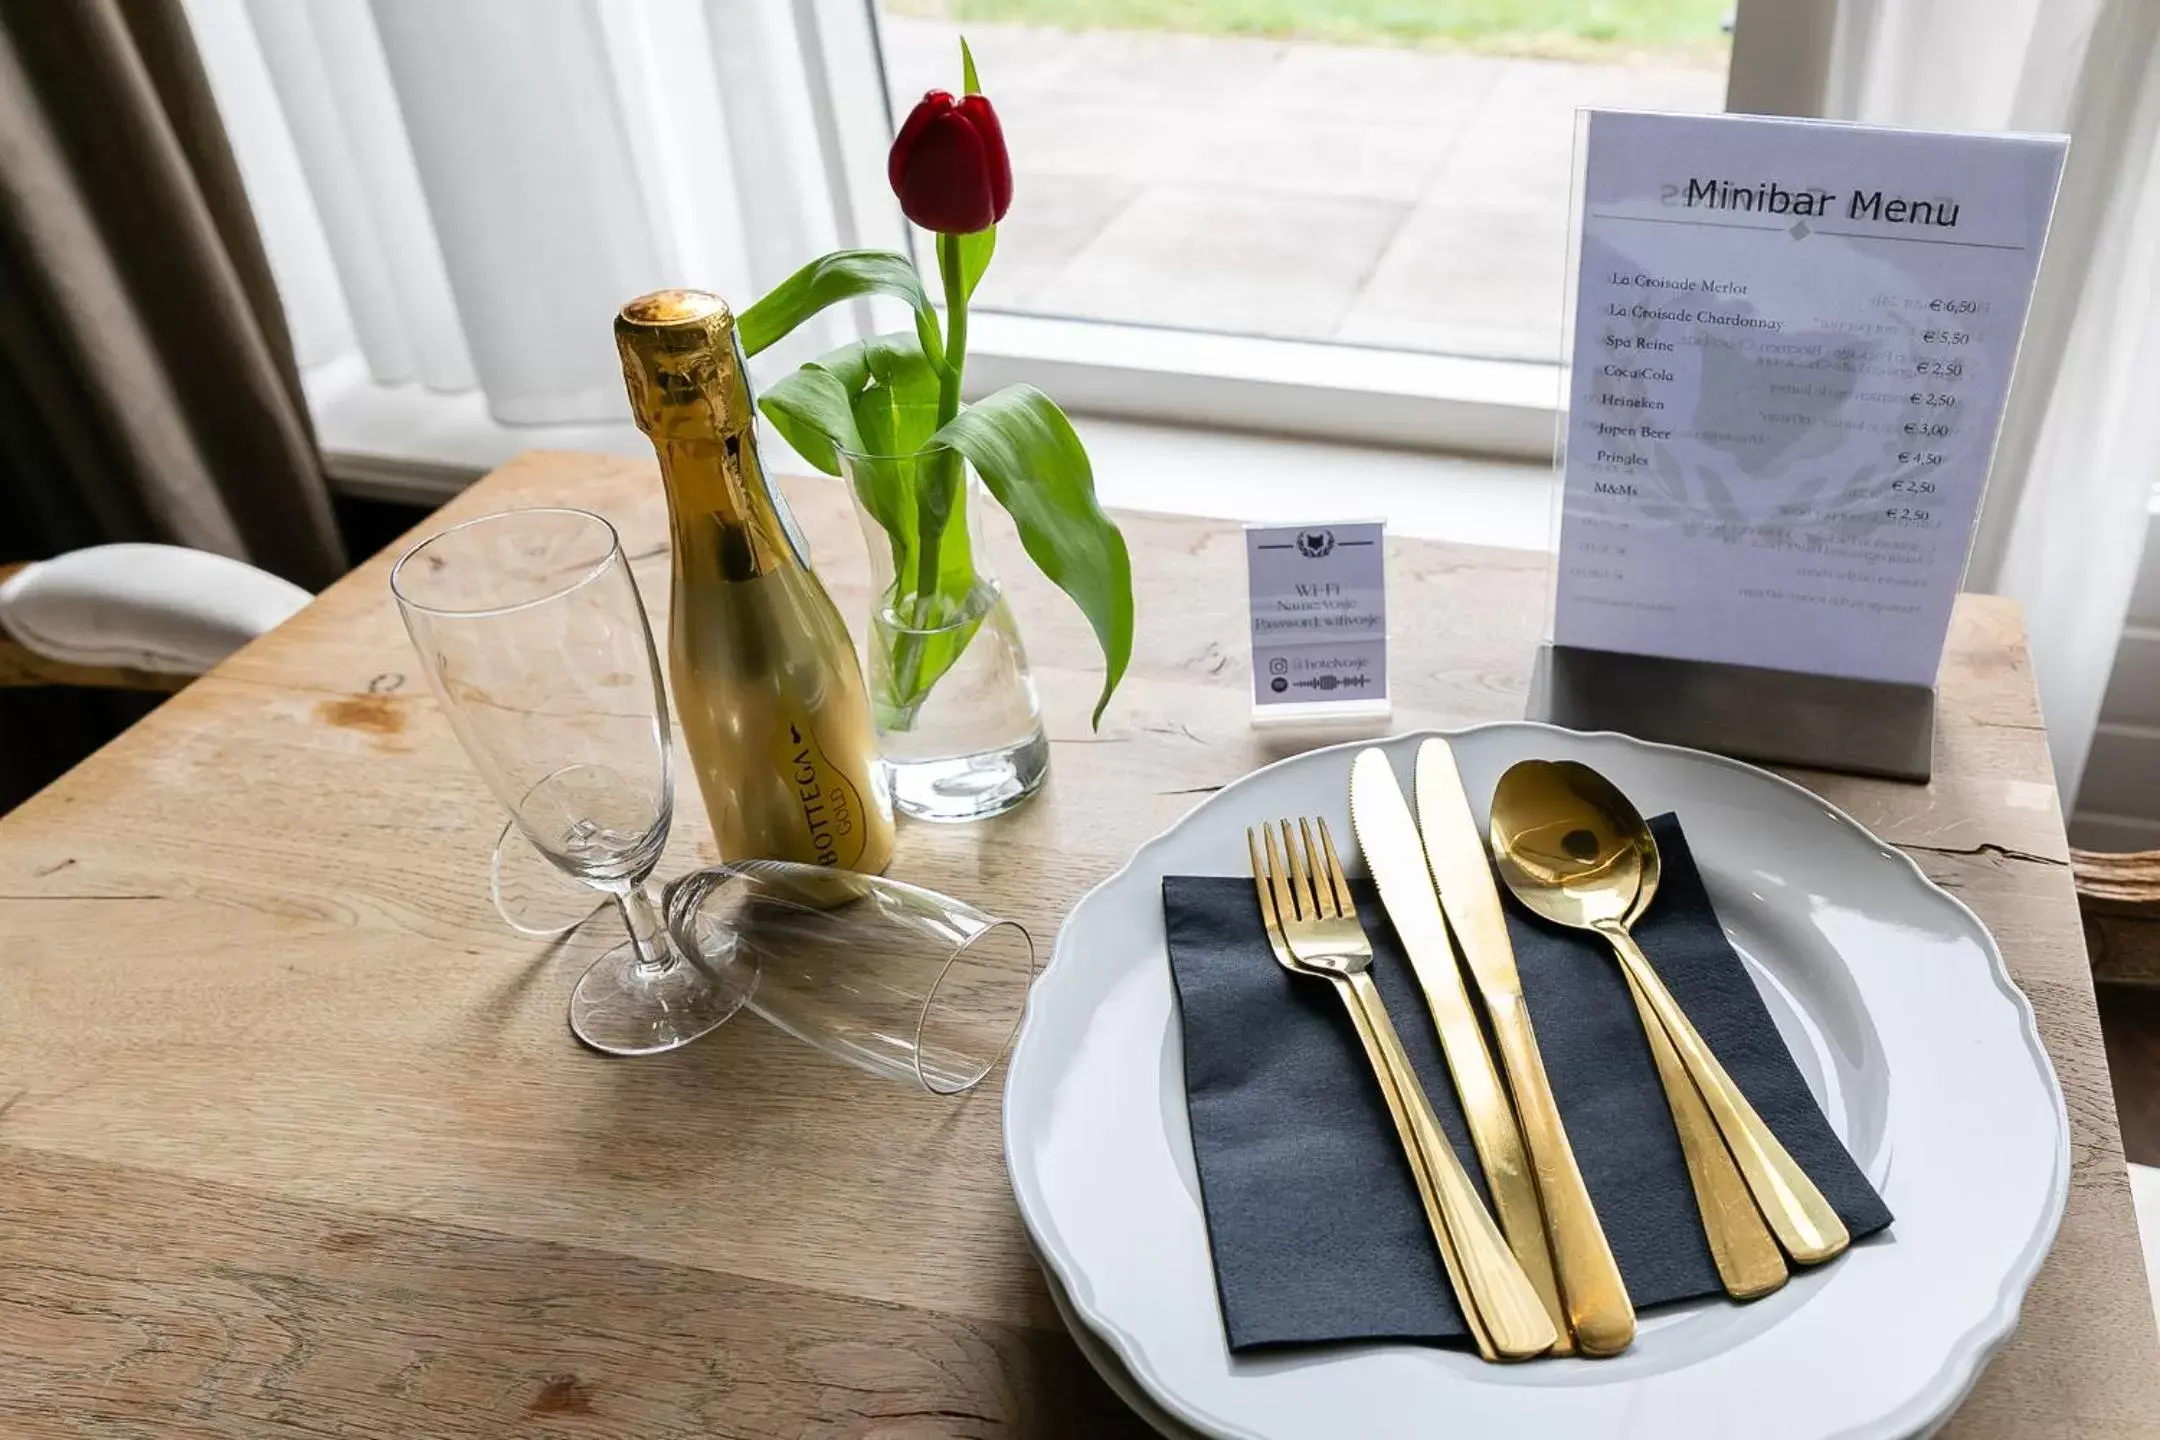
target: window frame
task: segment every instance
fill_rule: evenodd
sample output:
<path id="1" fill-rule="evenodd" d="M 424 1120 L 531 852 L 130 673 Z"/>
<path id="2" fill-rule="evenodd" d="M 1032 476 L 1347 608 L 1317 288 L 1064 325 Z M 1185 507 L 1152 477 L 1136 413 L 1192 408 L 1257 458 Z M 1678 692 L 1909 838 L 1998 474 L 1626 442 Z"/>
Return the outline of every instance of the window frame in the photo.
<path id="1" fill-rule="evenodd" d="M 1550 462 L 1562 400 L 1562 360 L 1535 361 L 1259 337 L 1058 317 L 985 307 L 971 312 L 969 398 L 1023 379 L 1042 386 L 1072 410 L 1102 416 Z M 1822 114 L 1841 0 L 1737 0 L 1726 107 L 1732 113 Z M 852 154 L 888 145 L 896 119 L 880 82 L 875 105 L 836 95 L 835 124 Z M 826 10 L 825 34 L 859 54 L 885 55 L 880 0 Z M 855 214 L 899 216 L 880 173 L 871 181 L 859 167 L 846 175 Z M 879 303 L 868 319 L 878 329 L 900 328 L 905 316 Z M 900 248 L 920 265 L 925 261 L 912 228 L 899 221 Z M 1873 0 L 1845 0 L 1845 5 L 1864 10 Z"/>

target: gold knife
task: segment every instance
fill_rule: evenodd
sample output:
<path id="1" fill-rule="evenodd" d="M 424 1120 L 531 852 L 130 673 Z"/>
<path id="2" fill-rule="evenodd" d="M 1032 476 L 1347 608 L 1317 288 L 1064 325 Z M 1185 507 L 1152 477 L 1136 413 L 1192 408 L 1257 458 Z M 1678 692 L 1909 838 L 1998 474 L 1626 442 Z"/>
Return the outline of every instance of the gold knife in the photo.
<path id="1" fill-rule="evenodd" d="M 1543 1065 L 1523 996 L 1515 957 L 1481 833 L 1447 741 L 1428 738 L 1419 748 L 1416 765 L 1416 800 L 1424 852 L 1438 888 L 1441 908 L 1480 991 L 1507 1073 L 1542 1208 L 1566 1319 L 1584 1355 L 1613 1355 L 1629 1346 L 1636 1328 L 1631 1302 L 1575 1160 Z"/>
<path id="2" fill-rule="evenodd" d="M 1491 1194 L 1498 1224 L 1511 1250 L 1554 1321 L 1559 1338 L 1551 1354 L 1571 1353 L 1569 1327 L 1559 1299 L 1535 1186 L 1506 1093 L 1502 1087 L 1456 963 L 1414 818 L 1385 752 L 1370 747 L 1356 755 L 1352 765 L 1350 807 L 1353 829 L 1392 924 L 1423 990 Z"/>

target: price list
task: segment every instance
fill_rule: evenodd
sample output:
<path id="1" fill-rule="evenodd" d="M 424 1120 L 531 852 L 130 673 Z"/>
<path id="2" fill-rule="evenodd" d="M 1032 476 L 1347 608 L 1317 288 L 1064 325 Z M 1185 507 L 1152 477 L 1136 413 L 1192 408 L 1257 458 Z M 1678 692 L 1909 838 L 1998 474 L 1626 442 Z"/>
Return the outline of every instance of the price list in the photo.
<path id="1" fill-rule="evenodd" d="M 1553 639 L 1562 645 L 1921 684 L 1932 684 L 1994 447 L 2065 148 L 2060 137 L 1946 135 L 1802 121 L 1592 112 L 1585 125 L 1582 223 L 1563 463 L 1563 505 Z"/>

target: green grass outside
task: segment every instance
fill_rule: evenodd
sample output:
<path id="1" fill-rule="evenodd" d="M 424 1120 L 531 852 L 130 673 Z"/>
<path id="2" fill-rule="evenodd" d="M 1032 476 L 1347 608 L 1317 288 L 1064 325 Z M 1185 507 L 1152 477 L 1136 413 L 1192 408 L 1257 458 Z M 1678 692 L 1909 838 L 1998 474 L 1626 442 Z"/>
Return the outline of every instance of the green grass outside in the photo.
<path id="1" fill-rule="evenodd" d="M 1729 49 L 1721 28 L 1734 0 L 885 0 L 894 13 L 972 22 L 1033 24 L 1075 30 L 1119 29 L 1320 41 L 1346 44 L 1457 48 L 1493 53 L 1607 61 L 1638 55 L 1722 65 Z"/>

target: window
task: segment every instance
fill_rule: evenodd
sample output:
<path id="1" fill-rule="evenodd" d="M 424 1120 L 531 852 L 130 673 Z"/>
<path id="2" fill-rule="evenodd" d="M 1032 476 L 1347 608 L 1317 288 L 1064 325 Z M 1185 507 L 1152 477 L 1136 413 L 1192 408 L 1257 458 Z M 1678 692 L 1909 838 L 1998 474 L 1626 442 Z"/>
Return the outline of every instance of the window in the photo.
<path id="1" fill-rule="evenodd" d="M 347 482 L 437 495 L 459 475 L 540 444 L 644 453 L 628 424 L 605 320 L 622 298 L 673 283 L 753 297 L 826 248 L 911 244 L 882 175 L 893 119 L 927 88 L 954 86 L 963 25 L 1008 125 L 1020 185 L 972 330 L 971 387 L 1034 380 L 1076 413 L 1542 459 L 1551 447 L 1574 108 L 1582 104 L 1716 108 L 1733 46 L 1778 31 L 1764 75 L 1796 75 L 1791 17 L 1833 14 L 1832 0 L 1747 0 L 1729 44 L 1718 0 L 863 0 L 784 4 L 750 0 L 331 0 L 185 0 L 286 302 L 325 442 Z M 851 336 L 904 323 L 872 301 L 839 307 L 756 367 L 766 375 Z"/>
<path id="2" fill-rule="evenodd" d="M 1575 109 L 1582 106 L 1698 111 L 1723 108 L 1729 55 L 1726 0 L 1444 0 L 1410 6 L 1363 0 L 885 0 L 882 47 L 896 114 L 930 88 L 957 89 L 958 35 L 965 30 L 1016 157 L 1016 204 L 978 303 L 1013 313 L 1535 362 L 1558 358 Z"/>

